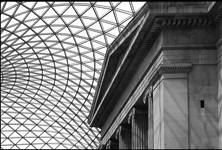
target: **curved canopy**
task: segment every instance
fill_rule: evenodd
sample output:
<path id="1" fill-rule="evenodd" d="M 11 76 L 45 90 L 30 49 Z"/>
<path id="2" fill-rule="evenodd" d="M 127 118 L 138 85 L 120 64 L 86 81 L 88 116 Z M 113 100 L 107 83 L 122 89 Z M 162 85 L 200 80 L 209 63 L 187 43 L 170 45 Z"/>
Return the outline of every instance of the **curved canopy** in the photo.
<path id="1" fill-rule="evenodd" d="M 87 123 L 87 118 L 92 102 L 103 61 L 107 48 L 111 43 L 125 27 L 135 14 L 144 4 L 144 2 L 1 2 L 1 148 L 67 148 L 71 149 L 94 148 L 98 147 L 99 130 L 95 128 L 91 128 Z"/>

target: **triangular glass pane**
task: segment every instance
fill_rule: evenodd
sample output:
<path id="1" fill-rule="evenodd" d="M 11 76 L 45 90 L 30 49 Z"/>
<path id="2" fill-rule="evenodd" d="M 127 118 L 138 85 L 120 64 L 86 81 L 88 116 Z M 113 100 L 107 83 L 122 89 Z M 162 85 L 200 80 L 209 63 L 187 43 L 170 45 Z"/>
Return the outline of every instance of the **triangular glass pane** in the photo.
<path id="1" fill-rule="evenodd" d="M 70 6 L 65 12 L 63 15 L 64 16 L 70 16 L 77 17 L 77 15 L 73 7 L 74 6 Z"/>
<path id="2" fill-rule="evenodd" d="M 23 21 L 27 15 L 27 13 L 21 13 L 20 15 L 16 16 L 15 16 L 18 20 Z"/>
<path id="3" fill-rule="evenodd" d="M 37 6 L 36 5 L 33 12 L 35 13 L 35 15 L 40 16 L 42 17 L 43 13 L 45 13 L 47 9 L 48 10 L 49 8 L 48 7 L 40 7 L 40 8 L 37 8 Z M 37 5 L 40 3 L 37 3 Z M 43 2 L 40 2 L 43 3 Z M 44 5 L 45 6 L 45 5 Z M 44 17 L 44 16 L 43 17 Z"/>
<path id="4" fill-rule="evenodd" d="M 94 38 L 96 36 L 101 35 L 101 33 L 92 31 L 93 30 L 88 30 L 88 32 L 90 36 L 90 38 Z"/>
<path id="5" fill-rule="evenodd" d="M 41 19 L 33 26 L 38 27 L 42 27 L 46 26 L 45 21 L 44 23 Z"/>
<path id="6" fill-rule="evenodd" d="M 10 25 L 14 25 L 15 26 L 19 24 L 20 23 L 16 20 L 12 18 L 10 22 Z"/>
<path id="7" fill-rule="evenodd" d="M 64 29 L 59 32 L 62 33 L 68 36 L 72 35 L 70 34 L 70 30 L 66 27 Z"/>
<path id="8" fill-rule="evenodd" d="M 59 31 L 63 28 L 65 27 L 58 25 L 51 25 L 51 27 L 54 32 L 58 32 Z"/>
<path id="9" fill-rule="evenodd" d="M 95 3 L 103 6 L 110 7 L 111 7 L 110 4 L 110 2 L 97 2 Z"/>
<path id="10" fill-rule="evenodd" d="M 136 12 L 147 2 L 132 2 L 135 12 Z"/>
<path id="11" fill-rule="evenodd" d="M 117 11 L 116 10 L 117 17 L 120 24 L 127 19 L 131 17 L 131 15 Z"/>
<path id="12" fill-rule="evenodd" d="M 113 12 L 111 12 L 102 19 L 110 22 L 116 23 L 116 20 L 114 16 Z"/>
<path id="13" fill-rule="evenodd" d="M 47 3 L 45 2 L 38 2 L 35 6 L 35 8 L 42 8 L 49 7 Z"/>
<path id="14" fill-rule="evenodd" d="M 93 30 L 102 31 L 102 29 L 99 23 L 100 22 L 96 22 L 96 23 L 89 27 L 89 28 Z"/>
<path id="15" fill-rule="evenodd" d="M 94 49 L 98 49 L 99 48 L 104 46 L 100 44 L 99 44 L 96 42 L 92 42 L 93 47 Z"/>
<path id="16" fill-rule="evenodd" d="M 79 37 L 75 37 L 75 39 L 77 43 L 75 44 L 79 44 L 78 45 L 84 42 L 85 41 L 87 40 Z"/>
<path id="17" fill-rule="evenodd" d="M 97 16 L 96 16 L 94 11 L 93 8 L 91 8 L 87 10 L 88 11 L 84 13 L 83 16 L 89 17 L 95 19 L 97 19 Z"/>
<path id="18" fill-rule="evenodd" d="M 83 30 L 85 30 L 80 28 L 81 27 L 72 27 L 71 25 L 70 29 L 73 35 L 74 33 L 74 35 L 77 34 Z"/>
<path id="19" fill-rule="evenodd" d="M 104 37 L 104 35 L 102 35 L 93 39 L 94 40 L 104 43 L 106 43 Z"/>
<path id="20" fill-rule="evenodd" d="M 50 34 L 52 34 L 52 30 L 48 27 L 46 28 L 42 31 L 42 32 Z"/>
<path id="21" fill-rule="evenodd" d="M 121 2 L 116 8 L 127 11 L 128 12 L 132 12 L 131 7 L 129 3 L 130 2 Z"/>
<path id="22" fill-rule="evenodd" d="M 8 26 L 7 28 L 8 30 L 13 32 L 14 30 L 17 26 Z"/>
<path id="23" fill-rule="evenodd" d="M 83 37 L 88 38 L 88 36 L 85 30 L 82 31 L 76 35 Z"/>
<path id="24" fill-rule="evenodd" d="M 91 49 L 92 47 L 91 48 L 91 44 L 88 40 L 88 42 L 86 42 L 82 44 L 81 45 L 87 48 Z"/>
<path id="25" fill-rule="evenodd" d="M 22 5 L 19 5 L 19 7 L 16 12 L 16 14 L 19 14 L 23 12 L 28 12 L 28 9 Z"/>
<path id="26" fill-rule="evenodd" d="M 130 22 L 132 18 L 131 18 L 127 20 L 121 24 L 121 25 L 125 27 L 126 26 L 127 26 L 129 22 Z"/>
<path id="27" fill-rule="evenodd" d="M 48 17 L 57 16 L 56 12 L 51 8 L 44 14 L 44 17 Z"/>
<path id="28" fill-rule="evenodd" d="M 117 35 L 118 37 L 119 32 L 117 27 L 115 27 L 115 28 L 108 32 L 110 34 L 116 37 Z"/>
<path id="29" fill-rule="evenodd" d="M 101 22 L 101 23 L 103 27 L 104 31 L 106 31 L 114 27 L 115 26 L 105 22 Z"/>
<path id="30" fill-rule="evenodd" d="M 26 6 L 28 8 L 33 9 L 33 6 L 37 3 L 35 2 L 24 2 L 22 5 Z"/>
<path id="31" fill-rule="evenodd" d="M 5 13 L 11 16 L 12 14 L 13 16 L 13 14 L 18 6 L 17 6 L 14 4 L 12 4 L 11 8 L 7 10 L 5 9 L 6 10 Z M 8 6 L 8 4 L 9 4 L 8 2 L 6 6 Z M 14 6 L 13 7 L 13 5 L 14 5 Z M 8 8 L 9 8 L 10 7 L 8 7 Z"/>
<path id="32" fill-rule="evenodd" d="M 60 15 L 68 8 L 68 6 L 63 4 L 57 4 L 60 2 L 55 2 L 53 5 L 56 12 Z"/>
<path id="33" fill-rule="evenodd" d="M 87 27 L 94 23 L 96 21 L 92 19 L 86 19 L 82 18 L 83 21 L 85 26 Z"/>
<path id="34" fill-rule="evenodd" d="M 69 25 L 75 27 L 77 26 L 80 26 L 81 28 L 82 24 L 82 23 L 79 18 L 77 19 Z"/>
<path id="35" fill-rule="evenodd" d="M 102 17 L 111 11 L 112 10 L 104 8 L 96 7 L 95 8 L 97 12 L 98 17 L 101 18 Z"/>
<path id="36" fill-rule="evenodd" d="M 75 8 L 78 14 L 80 15 L 84 12 L 90 7 L 88 6 L 80 6 L 82 5 L 76 6 L 74 5 Z"/>
<path id="37" fill-rule="evenodd" d="M 26 19 L 26 21 L 31 20 L 37 19 L 38 17 L 32 12 L 30 12 Z"/>
<path id="38" fill-rule="evenodd" d="M 60 26 L 64 25 L 64 23 L 60 17 L 58 18 L 56 18 L 58 19 L 51 24 L 55 25 L 62 25 Z"/>
<path id="39" fill-rule="evenodd" d="M 34 20 L 29 20 L 24 23 L 30 27 L 34 25 L 37 21 L 37 19 L 32 19 Z"/>
<path id="40" fill-rule="evenodd" d="M 52 24 L 55 20 L 56 16 L 52 17 L 45 17 L 44 16 L 43 21 L 47 23 L 45 24 Z"/>
<path id="41" fill-rule="evenodd" d="M 122 2 L 111 2 L 114 7 L 120 3 Z"/>

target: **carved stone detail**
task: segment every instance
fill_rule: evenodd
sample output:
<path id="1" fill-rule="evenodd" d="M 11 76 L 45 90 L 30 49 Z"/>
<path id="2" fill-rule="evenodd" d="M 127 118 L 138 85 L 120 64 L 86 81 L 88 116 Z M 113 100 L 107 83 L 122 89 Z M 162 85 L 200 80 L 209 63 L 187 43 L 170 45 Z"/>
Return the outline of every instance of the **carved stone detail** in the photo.
<path id="1" fill-rule="evenodd" d="M 127 124 L 123 124 L 125 125 L 120 125 L 116 131 L 115 135 L 115 139 L 118 139 L 119 143 L 119 149 L 131 149 L 131 126 Z"/>
<path id="2" fill-rule="evenodd" d="M 106 145 L 106 149 L 110 149 L 111 147 L 111 140 L 108 140 L 107 144 Z"/>
<path id="3" fill-rule="evenodd" d="M 117 129 L 115 133 L 115 139 L 119 139 L 120 133 L 121 135 L 122 126 L 120 125 Z"/>
<path id="4" fill-rule="evenodd" d="M 149 86 L 145 92 L 143 99 L 143 103 L 146 104 L 147 104 L 148 101 L 151 100 L 153 92 L 153 87 L 151 86 Z"/>
<path id="5" fill-rule="evenodd" d="M 188 73 L 190 72 L 192 68 L 192 64 L 186 63 L 179 63 L 175 64 L 160 64 L 158 68 L 157 69 L 157 70 L 151 78 L 152 78 L 150 82 L 150 84 L 154 84 L 159 77 L 163 74 L 176 73 Z"/>
<path id="6" fill-rule="evenodd" d="M 106 145 L 106 149 L 118 149 L 118 141 L 114 139 L 109 139 Z"/>
<path id="7" fill-rule="evenodd" d="M 132 108 L 132 109 L 129 114 L 128 117 L 127 121 L 129 125 L 130 123 L 131 125 L 131 120 L 132 120 L 135 114 L 135 108 Z"/>
<path id="8" fill-rule="evenodd" d="M 177 17 L 179 18 L 171 17 L 159 17 L 155 18 L 155 21 L 153 21 L 157 23 L 162 27 L 192 27 L 202 26 L 206 27 L 212 25 L 214 23 L 213 18 L 212 18 L 205 16 L 198 16 L 194 17 L 196 16 L 190 17 L 191 16 L 187 17 Z"/>
<path id="9" fill-rule="evenodd" d="M 141 149 L 149 147 L 147 146 L 148 140 L 147 141 L 148 130 L 147 132 L 148 123 L 147 110 L 142 108 L 136 108 L 134 107 L 131 111 L 131 112 L 128 119 L 128 123 L 131 123 L 131 127 L 132 143 L 131 148 L 134 149 Z"/>

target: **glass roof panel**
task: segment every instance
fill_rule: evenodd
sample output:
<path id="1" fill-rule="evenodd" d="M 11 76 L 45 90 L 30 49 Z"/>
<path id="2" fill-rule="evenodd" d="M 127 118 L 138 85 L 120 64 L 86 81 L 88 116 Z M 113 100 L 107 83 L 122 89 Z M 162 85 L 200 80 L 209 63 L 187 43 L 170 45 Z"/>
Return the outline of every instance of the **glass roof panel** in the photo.
<path id="1" fill-rule="evenodd" d="M 1 148 L 5 149 L 14 148 L 26 148 L 33 149 L 50 148 L 73 149 L 93 149 L 99 146 L 100 129 L 89 127 L 87 120 L 104 58 L 107 48 L 119 34 L 145 2 L 128 2 L 123 2 L 1 2 Z"/>

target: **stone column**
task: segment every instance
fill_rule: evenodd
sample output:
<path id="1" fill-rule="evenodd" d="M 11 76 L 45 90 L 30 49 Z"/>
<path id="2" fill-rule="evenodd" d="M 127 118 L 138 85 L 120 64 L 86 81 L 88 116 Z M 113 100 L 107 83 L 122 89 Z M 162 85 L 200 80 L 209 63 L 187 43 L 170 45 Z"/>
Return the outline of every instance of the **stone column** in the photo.
<path id="1" fill-rule="evenodd" d="M 113 138 L 109 139 L 106 145 L 106 149 L 118 149 L 119 145 L 118 147 L 118 140 L 117 140 Z"/>
<path id="2" fill-rule="evenodd" d="M 189 147 L 188 142 L 188 94 L 187 79 L 187 75 L 185 74 L 163 74 L 162 79 L 163 79 L 161 83 L 160 82 L 161 92 L 161 101 L 163 102 L 164 130 L 164 148 L 182 148 L 186 149 Z"/>
<path id="3" fill-rule="evenodd" d="M 134 107 L 131 112 L 129 118 L 128 122 L 131 122 L 131 131 L 132 137 L 131 141 L 132 143 L 131 148 L 134 149 L 147 149 L 148 147 L 148 121 L 147 112 L 147 108 L 142 108 Z"/>
<path id="4" fill-rule="evenodd" d="M 130 124 L 122 124 L 124 125 L 120 125 L 117 130 L 116 135 L 116 139 L 120 140 L 119 141 L 119 149 L 131 149 L 131 128 Z"/>
<path id="5" fill-rule="evenodd" d="M 149 86 L 147 90 L 143 100 L 144 104 L 147 104 L 148 108 L 148 149 L 153 149 L 154 147 L 154 135 L 153 131 L 154 133 L 153 126 L 153 86 Z"/>
<path id="6" fill-rule="evenodd" d="M 173 64 L 175 65 L 166 65 L 161 66 L 158 72 L 158 76 L 160 76 L 159 80 L 155 84 L 153 88 L 153 111 L 154 117 L 153 115 L 154 125 L 154 149 L 170 149 L 174 148 L 181 149 L 189 149 L 188 136 L 188 86 L 187 84 L 188 80 L 187 73 L 190 69 L 190 65 L 182 64 L 177 64 L 179 65 Z"/>
<path id="7" fill-rule="evenodd" d="M 217 44 L 218 50 L 218 107 L 219 123 L 219 147 L 217 148 L 222 149 L 222 24 L 221 19 L 219 23 L 218 22 L 219 28 L 219 34 L 220 32 L 219 37 L 219 39 Z"/>

